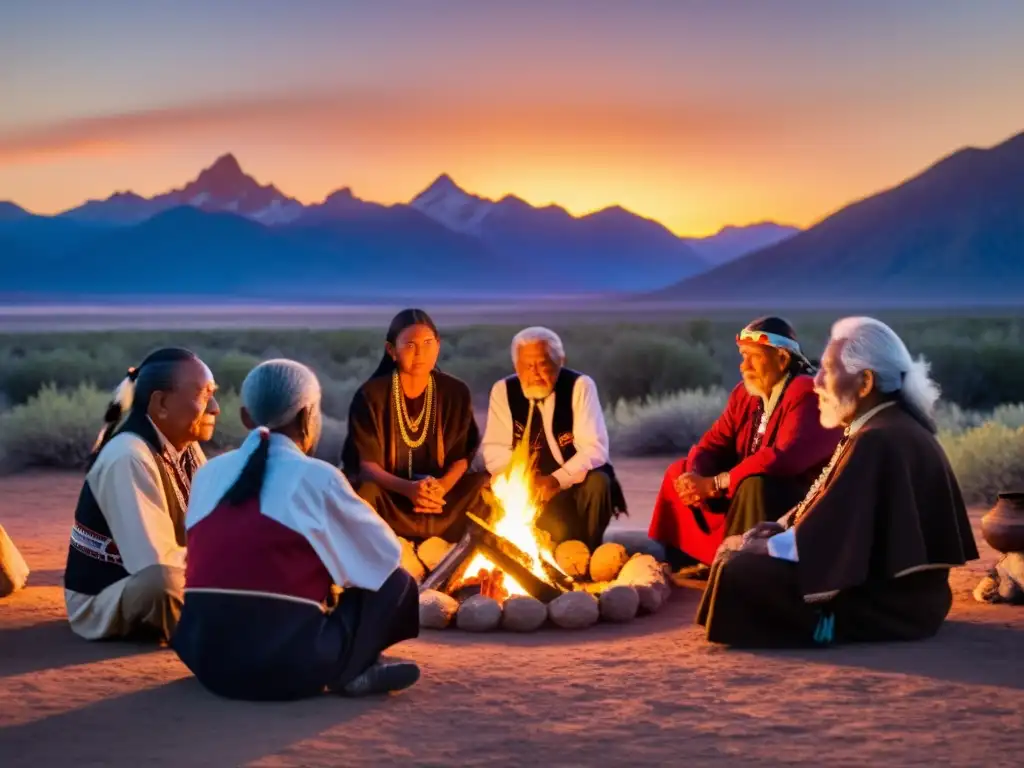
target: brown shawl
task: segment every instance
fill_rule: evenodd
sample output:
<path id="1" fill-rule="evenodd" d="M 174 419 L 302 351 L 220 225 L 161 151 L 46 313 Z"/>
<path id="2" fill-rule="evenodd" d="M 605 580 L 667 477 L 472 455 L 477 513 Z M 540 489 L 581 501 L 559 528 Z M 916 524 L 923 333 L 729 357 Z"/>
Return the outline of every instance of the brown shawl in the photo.
<path id="1" fill-rule="evenodd" d="M 958 483 L 944 453 L 934 435 L 898 405 L 879 412 L 849 439 L 825 487 L 795 522 L 799 576 L 803 596 L 809 602 L 829 599 L 842 589 L 888 580 L 926 569 L 955 567 L 979 557 Z"/>

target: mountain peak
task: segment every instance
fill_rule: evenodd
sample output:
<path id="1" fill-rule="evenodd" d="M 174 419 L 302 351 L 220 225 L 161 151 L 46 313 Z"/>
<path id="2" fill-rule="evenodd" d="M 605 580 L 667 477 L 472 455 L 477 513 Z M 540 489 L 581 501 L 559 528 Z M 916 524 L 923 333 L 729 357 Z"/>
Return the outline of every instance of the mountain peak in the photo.
<path id="1" fill-rule="evenodd" d="M 28 218 L 31 214 L 20 206 L 12 202 L 0 200 L 0 221 L 13 221 L 24 218 Z"/>
<path id="2" fill-rule="evenodd" d="M 209 170 L 213 170 L 227 174 L 244 175 L 240 164 L 235 156 L 229 152 L 218 157 Z"/>

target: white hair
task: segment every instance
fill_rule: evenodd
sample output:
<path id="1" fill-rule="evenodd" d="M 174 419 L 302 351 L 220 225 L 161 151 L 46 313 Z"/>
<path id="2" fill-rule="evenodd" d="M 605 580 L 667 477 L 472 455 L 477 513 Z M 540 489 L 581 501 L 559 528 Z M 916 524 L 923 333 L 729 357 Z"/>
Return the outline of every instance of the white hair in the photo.
<path id="1" fill-rule="evenodd" d="M 243 382 L 240 395 L 243 406 L 258 426 L 275 429 L 290 423 L 303 409 L 309 407 L 319 409 L 321 389 L 318 379 L 312 370 L 303 364 L 287 359 L 274 359 L 263 362 L 252 369 Z"/>
<path id="2" fill-rule="evenodd" d="M 883 393 L 900 393 L 903 400 L 910 407 L 931 418 L 940 393 L 939 385 L 929 376 L 930 364 L 922 357 L 914 360 L 903 341 L 890 327 L 878 320 L 867 317 L 850 317 L 839 320 L 832 326 L 831 341 L 845 341 L 840 358 L 845 369 L 850 373 L 858 373 L 868 370 L 874 372 L 877 389 Z"/>
<path id="3" fill-rule="evenodd" d="M 534 326 L 524 329 L 516 334 L 511 343 L 511 353 L 513 364 L 517 362 L 519 351 L 522 346 L 533 343 L 541 342 L 545 344 L 549 358 L 560 365 L 564 364 L 565 358 L 564 348 L 560 338 L 555 332 L 545 327 Z"/>

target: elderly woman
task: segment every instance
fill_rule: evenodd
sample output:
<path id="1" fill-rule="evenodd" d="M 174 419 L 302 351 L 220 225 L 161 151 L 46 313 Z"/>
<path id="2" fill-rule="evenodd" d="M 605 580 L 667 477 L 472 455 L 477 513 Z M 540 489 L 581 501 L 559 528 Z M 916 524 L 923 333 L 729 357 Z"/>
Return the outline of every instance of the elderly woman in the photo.
<path id="1" fill-rule="evenodd" d="M 210 460 L 195 477 L 186 520 L 188 551 L 184 607 L 172 647 L 205 687 L 221 696 L 252 700 L 284 700 L 316 695 L 326 690 L 352 696 L 400 690 L 415 683 L 420 673 L 415 663 L 382 663 L 378 654 L 394 644 L 418 635 L 418 600 L 415 580 L 399 566 L 401 546 L 393 533 L 355 493 L 337 467 L 311 457 L 321 431 L 320 385 L 309 368 L 289 360 L 270 360 L 253 369 L 242 384 L 242 420 L 251 432 L 240 448 Z"/>
<path id="2" fill-rule="evenodd" d="M 456 542 L 465 530 L 466 514 L 483 504 L 481 491 L 490 478 L 484 473 L 467 471 L 479 446 L 479 434 L 472 409 L 470 391 L 464 382 L 435 368 L 440 350 L 440 337 L 434 322 L 424 310 L 406 309 L 394 317 L 387 333 L 384 355 L 375 373 L 357 391 L 350 406 L 348 435 L 343 451 L 344 470 L 362 496 L 399 535 L 418 542 L 435 535 Z"/>

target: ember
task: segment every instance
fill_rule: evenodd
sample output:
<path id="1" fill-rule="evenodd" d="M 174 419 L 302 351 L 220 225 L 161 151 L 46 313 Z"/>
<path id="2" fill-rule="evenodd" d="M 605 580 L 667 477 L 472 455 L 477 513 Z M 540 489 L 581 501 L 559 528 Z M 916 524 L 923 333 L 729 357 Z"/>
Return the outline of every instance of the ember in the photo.
<path id="1" fill-rule="evenodd" d="M 635 555 L 631 560 L 621 544 L 604 544 L 592 554 L 583 542 L 565 542 L 553 553 L 550 537 L 535 526 L 540 509 L 532 483 L 532 466 L 526 442 L 520 442 L 506 471 L 492 479 L 489 521 L 470 514 L 467 532 L 455 546 L 431 539 L 421 544 L 418 554 L 423 562 L 431 561 L 435 566 L 421 584 L 421 625 L 427 628 L 445 628 L 457 615 L 459 628 L 485 632 L 500 625 L 515 632 L 535 630 L 548 618 L 559 627 L 574 628 L 585 627 L 601 619 L 614 622 L 629 621 L 639 612 L 652 612 L 660 607 L 670 590 L 661 564 L 649 555 Z"/>

